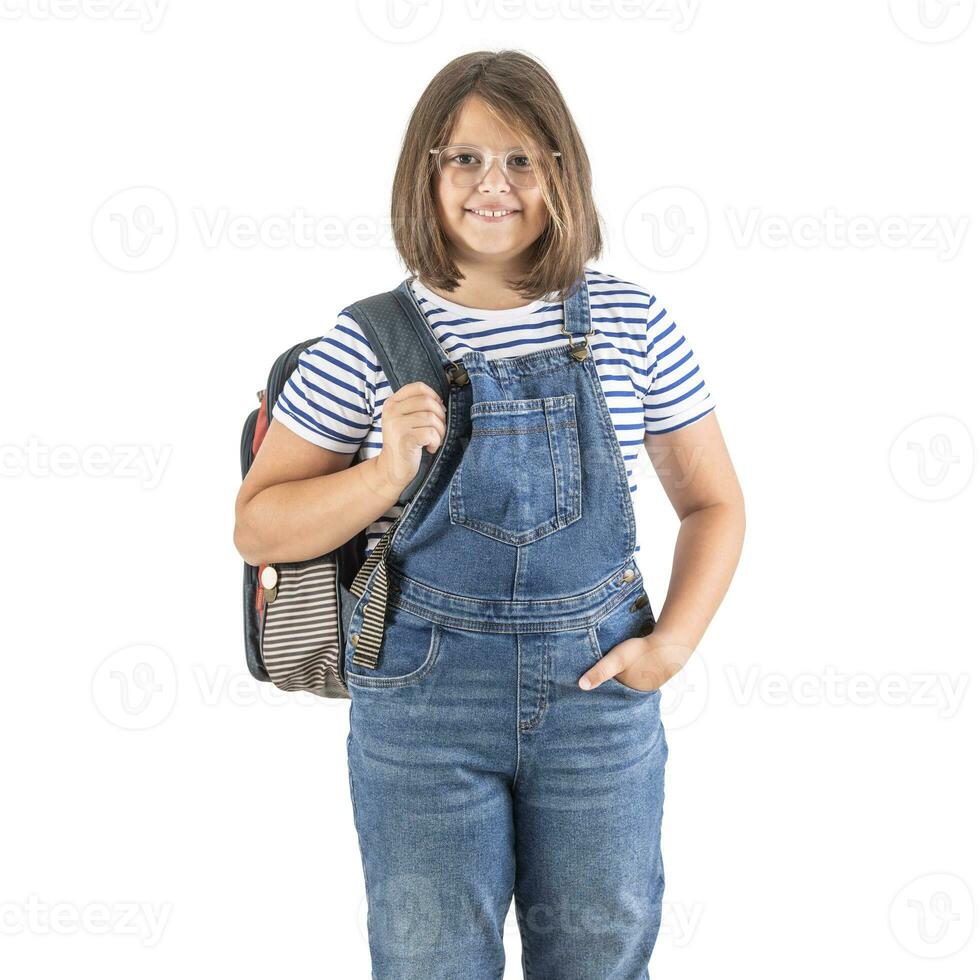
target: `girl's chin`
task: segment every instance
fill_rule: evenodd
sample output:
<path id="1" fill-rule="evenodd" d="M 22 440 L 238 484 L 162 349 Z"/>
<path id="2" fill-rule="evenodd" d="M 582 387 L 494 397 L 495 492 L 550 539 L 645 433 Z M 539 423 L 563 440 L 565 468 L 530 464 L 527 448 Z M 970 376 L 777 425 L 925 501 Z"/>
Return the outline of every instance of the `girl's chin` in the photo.
<path id="1" fill-rule="evenodd" d="M 463 252 L 473 257 L 507 257 L 516 255 L 524 251 L 527 245 L 516 241 L 499 241 L 475 240 L 464 239 L 462 243 Z"/>

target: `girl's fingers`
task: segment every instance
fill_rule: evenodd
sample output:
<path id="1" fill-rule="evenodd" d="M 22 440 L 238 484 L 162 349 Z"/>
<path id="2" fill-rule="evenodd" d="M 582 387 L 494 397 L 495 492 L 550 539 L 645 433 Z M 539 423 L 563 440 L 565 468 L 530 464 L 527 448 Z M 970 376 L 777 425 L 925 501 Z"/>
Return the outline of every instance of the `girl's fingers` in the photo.
<path id="1" fill-rule="evenodd" d="M 619 644 L 604 656 L 591 668 L 579 678 L 579 687 L 588 690 L 598 686 L 605 681 L 621 672 L 626 666 L 623 656 L 619 651 L 623 644 Z"/>
<path id="2" fill-rule="evenodd" d="M 626 640 L 612 648 L 585 673 L 579 679 L 579 687 L 586 690 L 591 689 L 618 675 L 628 668 L 637 665 L 643 658 L 648 646 L 643 638 L 635 637 Z M 655 681 L 653 668 L 648 667 L 641 671 L 641 677 L 631 678 L 627 686 L 640 688 L 641 684 L 652 689 L 660 685 Z M 650 676 L 644 678 L 644 673 Z"/>

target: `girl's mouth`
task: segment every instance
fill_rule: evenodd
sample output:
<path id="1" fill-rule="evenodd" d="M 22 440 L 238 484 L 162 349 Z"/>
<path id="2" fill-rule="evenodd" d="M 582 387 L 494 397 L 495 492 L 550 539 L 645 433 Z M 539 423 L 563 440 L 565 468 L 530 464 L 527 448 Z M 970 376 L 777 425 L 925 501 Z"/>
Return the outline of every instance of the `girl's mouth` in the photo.
<path id="1" fill-rule="evenodd" d="M 498 222 L 505 221 L 520 213 L 518 209 L 473 209 L 465 208 L 466 212 L 478 220 L 488 222 Z"/>

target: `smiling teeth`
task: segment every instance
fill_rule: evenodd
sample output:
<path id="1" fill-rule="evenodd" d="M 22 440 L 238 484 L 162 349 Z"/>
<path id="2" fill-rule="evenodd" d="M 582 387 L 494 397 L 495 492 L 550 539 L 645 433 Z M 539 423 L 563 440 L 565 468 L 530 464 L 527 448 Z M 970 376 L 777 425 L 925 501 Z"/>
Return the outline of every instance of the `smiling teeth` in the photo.
<path id="1" fill-rule="evenodd" d="M 508 210 L 496 211 L 492 211 L 484 209 L 473 209 L 473 213 L 483 216 L 494 217 L 502 216 L 513 212 Z"/>

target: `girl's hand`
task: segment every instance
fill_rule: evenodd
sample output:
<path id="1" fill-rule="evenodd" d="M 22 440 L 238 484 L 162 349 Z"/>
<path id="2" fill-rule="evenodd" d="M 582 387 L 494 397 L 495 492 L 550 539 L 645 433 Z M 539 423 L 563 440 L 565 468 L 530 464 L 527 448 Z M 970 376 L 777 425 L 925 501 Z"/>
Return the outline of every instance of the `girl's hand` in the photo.
<path id="1" fill-rule="evenodd" d="M 398 494 L 413 480 L 419 470 L 422 447 L 427 447 L 432 454 L 437 451 L 446 434 L 446 408 L 437 392 L 424 382 L 418 381 L 403 386 L 387 398 L 382 406 L 382 449 L 377 458 L 378 471 L 387 484 Z"/>
<path id="2" fill-rule="evenodd" d="M 658 689 L 685 665 L 694 651 L 664 636 L 657 636 L 656 629 L 648 636 L 630 638 L 614 646 L 588 671 L 579 678 L 579 686 L 586 690 L 596 687 L 613 677 L 625 686 L 644 692 L 651 692 Z"/>

